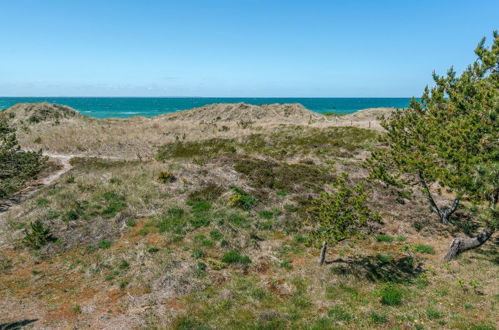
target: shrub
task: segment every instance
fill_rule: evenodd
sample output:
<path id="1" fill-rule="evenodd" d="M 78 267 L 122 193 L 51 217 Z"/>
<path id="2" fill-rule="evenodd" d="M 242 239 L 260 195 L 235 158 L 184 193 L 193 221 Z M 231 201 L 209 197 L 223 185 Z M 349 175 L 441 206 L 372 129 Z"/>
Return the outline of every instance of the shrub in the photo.
<path id="1" fill-rule="evenodd" d="M 0 116 L 0 198 L 5 198 L 10 196 L 26 186 L 26 183 L 36 178 L 45 165 L 47 159 L 42 155 L 41 151 L 37 152 L 29 152 L 21 151 L 15 134 L 15 130 L 8 125 L 4 116 Z"/>
<path id="2" fill-rule="evenodd" d="M 158 176 L 158 181 L 163 184 L 175 182 L 177 179 L 173 173 L 171 172 L 160 172 Z"/>
<path id="3" fill-rule="evenodd" d="M 230 251 L 226 253 L 222 256 L 222 261 L 226 263 L 234 263 L 247 264 L 251 263 L 251 259 L 247 256 L 243 255 L 236 251 Z"/>
<path id="4" fill-rule="evenodd" d="M 251 210 L 252 208 L 256 203 L 256 199 L 250 195 L 240 188 L 234 186 L 230 188 L 234 191 L 233 195 L 229 198 L 228 205 L 232 207 L 236 207 L 240 208 L 244 210 Z"/>
<path id="5" fill-rule="evenodd" d="M 309 221 L 316 229 L 311 232 L 311 237 L 315 242 L 326 241 L 331 243 L 354 236 L 360 236 L 361 230 L 367 226 L 368 222 L 379 222 L 380 216 L 375 212 L 371 211 L 367 205 L 368 195 L 365 185 L 359 185 L 352 188 L 346 184 L 347 176 L 345 175 L 337 181 L 334 186 L 336 191 L 332 193 L 323 192 L 318 198 L 312 200 L 311 207 L 308 208 Z"/>
<path id="6" fill-rule="evenodd" d="M 379 290 L 378 295 L 380 296 L 382 304 L 390 306 L 397 306 L 402 304 L 402 300 L 403 292 L 402 290 L 393 285 L 389 284 L 384 286 Z"/>
<path id="7" fill-rule="evenodd" d="M 427 254 L 435 254 L 434 248 L 432 246 L 421 244 L 417 244 L 413 246 L 413 251 L 416 252 Z"/>
<path id="8" fill-rule="evenodd" d="M 378 242 L 386 242 L 388 243 L 393 242 L 393 237 L 389 235 L 385 234 L 381 235 L 376 236 L 377 243 Z"/>
<path id="9" fill-rule="evenodd" d="M 26 233 L 23 242 L 26 246 L 35 249 L 40 249 L 44 245 L 52 241 L 55 241 L 55 239 L 51 233 L 50 229 L 43 224 L 40 220 L 36 220 L 30 224 L 30 231 Z"/>

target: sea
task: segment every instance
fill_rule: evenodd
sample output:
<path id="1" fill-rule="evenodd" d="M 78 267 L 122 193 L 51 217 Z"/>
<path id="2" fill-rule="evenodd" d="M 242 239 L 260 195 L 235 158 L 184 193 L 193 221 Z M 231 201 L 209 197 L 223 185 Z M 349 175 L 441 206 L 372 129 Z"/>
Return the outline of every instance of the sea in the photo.
<path id="1" fill-rule="evenodd" d="M 333 112 L 341 114 L 352 113 L 366 108 L 385 107 L 403 108 L 409 106 L 410 98 L 273 98 L 231 98 L 224 97 L 220 98 L 214 97 L 0 97 L 0 109 L 4 109 L 21 102 L 46 102 L 67 105 L 90 117 L 101 118 L 124 118 L 134 116 L 144 116 L 148 117 L 190 109 L 214 103 L 237 103 L 242 102 L 253 105 L 295 103 L 301 104 L 309 110 L 319 113 Z"/>

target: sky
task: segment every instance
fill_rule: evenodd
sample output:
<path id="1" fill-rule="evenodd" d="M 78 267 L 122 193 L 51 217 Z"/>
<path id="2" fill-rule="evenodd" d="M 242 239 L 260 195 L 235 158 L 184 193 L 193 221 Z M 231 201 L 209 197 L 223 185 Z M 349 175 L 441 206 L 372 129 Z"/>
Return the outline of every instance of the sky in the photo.
<path id="1" fill-rule="evenodd" d="M 144 0 L 43 0 L 0 0 L 0 96 L 138 96 L 285 97 L 409 97 L 421 95 L 424 87 L 432 82 L 432 70 L 443 75 L 452 64 L 459 72 L 475 60 L 474 49 L 482 37 L 491 38 L 493 29 L 499 29 L 499 0 L 417 0 L 327 0 L 323 1 L 263 0 L 192 1 Z"/>

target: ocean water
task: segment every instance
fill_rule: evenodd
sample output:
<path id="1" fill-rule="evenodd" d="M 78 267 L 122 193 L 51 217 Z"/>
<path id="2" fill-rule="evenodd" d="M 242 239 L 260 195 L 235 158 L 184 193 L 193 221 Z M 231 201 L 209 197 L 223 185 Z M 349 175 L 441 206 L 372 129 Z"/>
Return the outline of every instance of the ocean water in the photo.
<path id="1" fill-rule="evenodd" d="M 392 107 L 401 108 L 409 106 L 410 98 L 204 98 L 191 97 L 187 98 L 152 98 L 92 97 L 0 97 L 0 109 L 4 109 L 21 102 L 47 102 L 67 105 L 79 111 L 85 115 L 97 118 L 108 118 L 113 117 L 124 118 L 134 116 L 147 116 L 147 117 L 189 109 L 215 103 L 232 103 L 243 102 L 255 105 L 281 103 L 299 103 L 309 110 L 321 113 L 329 112 L 346 113 L 352 113 L 362 109 L 378 107 Z"/>

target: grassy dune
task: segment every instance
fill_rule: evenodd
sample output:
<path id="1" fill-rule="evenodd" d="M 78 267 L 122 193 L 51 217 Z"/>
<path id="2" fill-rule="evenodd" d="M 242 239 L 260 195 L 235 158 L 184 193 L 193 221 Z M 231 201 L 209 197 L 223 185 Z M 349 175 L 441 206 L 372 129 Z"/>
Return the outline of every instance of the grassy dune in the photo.
<path id="1" fill-rule="evenodd" d="M 0 215 L 0 307 L 4 322 L 35 318 L 37 327 L 224 329 L 277 329 L 281 328 L 318 329 L 494 329 L 498 321 L 497 244 L 490 243 L 449 263 L 441 262 L 452 237 L 464 230 L 460 226 L 444 227 L 433 216 L 419 192 L 409 200 L 382 186 L 374 185 L 369 207 L 381 213 L 382 223 L 372 225 L 367 236 L 341 242 L 330 249 L 324 267 L 318 264 L 319 248 L 308 239 L 307 211 L 311 199 L 327 190 L 340 174 L 349 172 L 351 185 L 367 175 L 361 164 L 372 148 L 378 147 L 378 132 L 361 128 L 309 123 L 308 117 L 299 125 L 286 123 L 267 126 L 254 123 L 244 128 L 232 121 L 219 123 L 214 134 L 203 133 L 204 126 L 189 119 L 186 126 L 176 126 L 178 137 L 184 129 L 186 139 L 154 137 L 180 122 L 158 122 L 156 130 L 148 131 L 139 139 L 138 130 L 120 135 L 127 143 L 120 149 L 98 132 L 87 139 L 101 140 L 99 154 L 123 158 L 74 157 L 71 162 L 73 168 L 55 183 L 42 189 L 14 209 Z M 26 124 L 22 139 L 25 145 L 39 137 L 44 148 L 61 152 L 73 150 L 67 130 L 74 129 L 75 122 L 88 132 L 85 121 L 114 133 L 125 128 L 124 122 L 72 119 L 54 125 L 55 121 Z M 38 220 L 50 231 L 50 239 L 38 248 L 26 247 L 25 234 L 33 231 L 30 225 Z M 135 157 L 151 139 L 157 139 L 158 145 L 147 147 L 147 157 Z M 98 155 L 89 143 L 83 153 Z M 50 136 L 65 136 L 56 142 Z"/>

